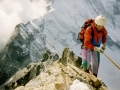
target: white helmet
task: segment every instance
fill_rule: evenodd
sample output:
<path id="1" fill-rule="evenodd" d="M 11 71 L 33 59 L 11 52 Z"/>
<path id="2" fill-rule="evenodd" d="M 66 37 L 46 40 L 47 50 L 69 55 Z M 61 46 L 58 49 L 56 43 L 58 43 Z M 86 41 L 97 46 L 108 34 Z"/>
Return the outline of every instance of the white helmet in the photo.
<path id="1" fill-rule="evenodd" d="M 96 17 L 95 22 L 97 25 L 101 26 L 105 26 L 106 24 L 106 18 L 104 16 L 100 15 Z"/>

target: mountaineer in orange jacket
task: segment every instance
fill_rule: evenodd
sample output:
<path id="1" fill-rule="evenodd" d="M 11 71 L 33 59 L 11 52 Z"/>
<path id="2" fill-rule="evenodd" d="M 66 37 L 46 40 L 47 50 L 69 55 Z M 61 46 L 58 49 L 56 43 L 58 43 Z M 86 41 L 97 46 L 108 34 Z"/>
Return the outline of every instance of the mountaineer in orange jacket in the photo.
<path id="1" fill-rule="evenodd" d="M 100 15 L 96 17 L 95 21 L 91 23 L 91 26 L 87 27 L 87 28 L 84 35 L 84 47 L 82 51 L 82 60 L 83 58 L 82 63 L 83 67 L 85 71 L 89 73 L 89 66 L 92 61 L 92 69 L 93 75 L 97 77 L 98 71 L 100 60 L 100 53 L 102 53 L 106 48 L 107 32 L 107 31 L 104 26 L 106 25 L 106 18 L 104 16 Z M 103 46 L 100 48 L 101 43 Z"/>

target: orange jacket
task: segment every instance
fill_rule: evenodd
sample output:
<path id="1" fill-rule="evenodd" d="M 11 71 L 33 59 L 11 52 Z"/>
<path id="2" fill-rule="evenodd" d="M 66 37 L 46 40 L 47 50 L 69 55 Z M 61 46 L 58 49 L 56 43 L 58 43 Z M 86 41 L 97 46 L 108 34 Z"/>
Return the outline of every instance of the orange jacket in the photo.
<path id="1" fill-rule="evenodd" d="M 94 21 L 91 25 L 91 26 L 88 27 L 85 32 L 84 37 L 84 45 L 87 49 L 92 50 L 94 50 L 94 47 L 97 46 L 99 47 L 101 43 L 106 43 L 107 37 L 107 31 L 104 26 L 102 30 L 98 32 L 96 29 L 95 24 L 95 23 Z M 92 27 L 92 28 L 91 29 L 91 27 Z M 93 33 L 95 34 L 92 34 Z"/>

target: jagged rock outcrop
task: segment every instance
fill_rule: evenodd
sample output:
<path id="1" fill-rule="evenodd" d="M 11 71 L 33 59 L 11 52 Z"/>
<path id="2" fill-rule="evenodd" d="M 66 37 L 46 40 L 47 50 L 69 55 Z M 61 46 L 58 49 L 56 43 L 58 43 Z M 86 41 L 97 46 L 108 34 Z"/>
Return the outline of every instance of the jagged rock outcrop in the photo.
<path id="1" fill-rule="evenodd" d="M 82 59 L 81 58 L 76 56 L 69 48 L 65 48 L 64 50 L 61 58 L 56 54 L 52 54 L 46 50 L 41 61 L 36 63 L 32 63 L 30 64 L 25 68 L 19 71 L 8 80 L 1 88 L 1 89 L 6 90 L 70 90 L 70 86 L 72 85 L 74 80 L 78 80 L 83 83 L 86 84 L 89 89 L 90 90 L 108 90 L 107 86 L 100 80 L 91 74 L 89 74 L 83 71 L 84 70 L 80 68 L 81 66 Z"/>

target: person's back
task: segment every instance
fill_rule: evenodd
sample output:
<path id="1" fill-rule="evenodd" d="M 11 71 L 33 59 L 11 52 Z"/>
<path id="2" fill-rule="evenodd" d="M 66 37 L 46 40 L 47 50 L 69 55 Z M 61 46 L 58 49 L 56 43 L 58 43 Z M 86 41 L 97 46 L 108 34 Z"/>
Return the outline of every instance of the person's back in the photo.
<path id="1" fill-rule="evenodd" d="M 87 27 L 87 28 L 84 35 L 84 47 L 82 51 L 82 56 L 83 60 L 82 63 L 85 71 L 87 72 L 90 70 L 88 70 L 90 62 L 91 62 L 91 56 L 92 58 L 92 70 L 94 75 L 97 76 L 98 70 L 100 59 L 100 53 L 104 51 L 105 49 L 105 45 L 107 38 L 107 31 L 104 26 L 106 25 L 106 19 L 105 17 L 100 15 L 101 16 L 97 16 L 95 20 L 96 21 L 92 23 L 91 26 Z M 100 48 L 100 44 L 103 44 L 102 48 Z M 94 34 L 91 34 L 92 33 Z"/>

